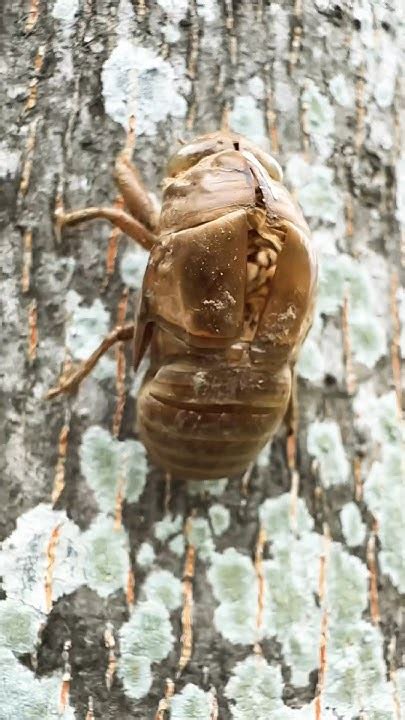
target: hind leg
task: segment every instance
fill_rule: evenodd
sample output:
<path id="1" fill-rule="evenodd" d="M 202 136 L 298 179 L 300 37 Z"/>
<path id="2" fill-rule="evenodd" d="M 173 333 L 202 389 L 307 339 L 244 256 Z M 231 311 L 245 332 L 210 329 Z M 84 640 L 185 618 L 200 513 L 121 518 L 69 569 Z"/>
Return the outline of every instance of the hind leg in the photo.
<path id="1" fill-rule="evenodd" d="M 104 339 L 92 355 L 83 362 L 76 371 L 66 377 L 60 377 L 59 385 L 48 391 L 46 398 L 51 399 L 63 393 L 69 393 L 75 391 L 83 380 L 91 371 L 95 366 L 100 358 L 116 343 L 134 339 L 134 323 L 129 323 L 126 325 L 118 326 L 108 335 Z"/>

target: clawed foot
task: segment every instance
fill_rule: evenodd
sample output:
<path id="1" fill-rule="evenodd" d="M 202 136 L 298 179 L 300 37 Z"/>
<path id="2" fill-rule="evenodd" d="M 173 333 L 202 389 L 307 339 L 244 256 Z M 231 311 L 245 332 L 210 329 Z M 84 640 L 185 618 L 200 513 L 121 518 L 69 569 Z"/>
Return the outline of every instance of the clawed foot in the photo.
<path id="1" fill-rule="evenodd" d="M 63 375 L 60 377 L 59 384 L 48 391 L 45 396 L 45 399 L 52 399 L 62 394 L 67 394 L 76 392 L 80 383 L 89 372 L 86 368 L 86 363 L 83 363 L 76 371 L 67 375 Z"/>

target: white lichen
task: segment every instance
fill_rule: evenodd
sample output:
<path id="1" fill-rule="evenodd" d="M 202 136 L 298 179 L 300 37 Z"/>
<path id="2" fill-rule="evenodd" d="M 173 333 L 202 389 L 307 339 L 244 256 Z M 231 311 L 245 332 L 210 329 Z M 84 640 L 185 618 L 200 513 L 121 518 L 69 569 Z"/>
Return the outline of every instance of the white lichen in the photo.
<path id="1" fill-rule="evenodd" d="M 45 621 L 45 616 L 34 608 L 16 599 L 8 598 L 0 602 L 0 646 L 11 650 L 17 655 L 34 652 L 37 643 L 39 639 L 39 632 Z"/>
<path id="2" fill-rule="evenodd" d="M 401 328 L 401 333 L 399 341 L 399 346 L 401 350 L 401 357 L 405 359 L 405 288 L 398 288 L 397 298 L 398 304 L 398 310 L 399 320 Z"/>
<path id="3" fill-rule="evenodd" d="M 119 0 L 117 11 L 117 19 L 115 31 L 118 38 L 126 38 L 130 37 L 133 31 L 136 20 L 135 15 L 134 8 L 130 0 Z"/>
<path id="4" fill-rule="evenodd" d="M 270 666 L 261 655 L 251 655 L 241 662 L 237 663 L 233 671 L 233 675 L 226 686 L 225 695 L 236 702 L 230 706 L 232 717 L 236 720 L 313 720 L 317 713 L 315 701 L 300 708 L 292 708 L 284 704 L 282 700 L 283 685 L 280 671 L 278 667 Z M 338 720 L 338 716 L 332 710 L 322 707 L 322 720 Z"/>
<path id="5" fill-rule="evenodd" d="M 169 541 L 168 546 L 171 551 L 172 552 L 179 557 L 183 557 L 185 550 L 185 540 L 183 534 L 177 535 Z"/>
<path id="6" fill-rule="evenodd" d="M 259 515 L 262 527 L 271 546 L 271 559 L 263 561 L 264 599 L 262 634 L 267 637 L 275 637 L 282 644 L 284 657 L 291 668 L 292 682 L 297 685 L 307 685 L 309 673 L 317 667 L 317 645 L 320 629 L 320 610 L 315 601 L 318 579 L 319 558 L 321 553 L 321 537 L 313 531 L 313 521 L 302 498 L 294 499 L 289 493 L 276 498 L 268 498 L 259 509 Z"/>
<path id="7" fill-rule="evenodd" d="M 371 115 L 369 119 L 369 124 L 370 128 L 369 133 L 369 138 L 370 146 L 376 148 L 378 155 L 381 148 L 386 151 L 391 149 L 395 141 L 394 133 L 395 131 L 386 120 L 379 119 Z"/>
<path id="8" fill-rule="evenodd" d="M 321 293 L 323 289 L 325 294 L 329 294 L 338 299 L 334 301 L 334 306 L 328 310 L 323 304 L 321 307 L 322 312 L 335 312 L 338 306 L 342 306 L 344 290 L 346 290 L 348 299 L 350 304 L 350 313 L 355 314 L 370 310 L 370 303 L 373 297 L 373 283 L 369 273 L 362 263 L 356 261 L 348 255 L 344 254 L 340 254 L 339 256 L 327 255 L 322 259 L 321 265 L 324 275 L 321 270 Z"/>
<path id="9" fill-rule="evenodd" d="M 119 633 L 121 657 L 130 656 L 146 657 L 151 662 L 160 662 L 168 655 L 173 645 L 174 638 L 168 612 L 163 603 L 149 600 L 137 605 L 128 621 L 121 626 Z"/>
<path id="10" fill-rule="evenodd" d="M 94 351 L 108 332 L 110 320 L 110 314 L 105 308 L 102 302 L 98 298 L 89 306 L 84 306 L 80 305 L 81 298 L 76 294 L 71 292 L 67 299 L 67 310 L 71 309 L 71 311 L 67 326 L 66 343 L 67 347 L 75 360 L 85 360 Z"/>
<path id="11" fill-rule="evenodd" d="M 321 481 L 325 488 L 335 485 L 343 484 L 349 480 L 350 468 L 342 442 L 340 429 L 336 422 L 332 420 L 311 422 L 308 430 L 307 445 L 308 452 L 317 459 L 319 466 L 319 473 Z"/>
<path id="12" fill-rule="evenodd" d="M 94 492 L 101 510 L 106 513 L 114 513 L 118 493 L 129 502 L 137 502 L 145 486 L 147 471 L 146 453 L 144 447 L 140 442 L 133 440 L 119 441 L 112 437 L 108 431 L 98 426 L 92 426 L 84 433 L 80 450 L 81 470 L 87 482 Z"/>
<path id="13" fill-rule="evenodd" d="M 385 667 L 382 649 L 382 639 L 377 630 L 371 626 L 364 623 L 363 633 L 358 632 L 360 623 L 352 637 L 352 642 L 345 644 L 344 648 L 335 648 L 333 638 L 329 644 L 330 663 L 324 697 L 325 707 L 332 707 L 338 712 L 340 717 L 358 717 L 367 712 L 367 717 L 377 720 L 389 720 L 394 717 L 393 691 L 389 683 L 385 682 Z"/>
<path id="14" fill-rule="evenodd" d="M 146 579 L 143 588 L 143 592 L 148 600 L 161 602 L 166 608 L 170 612 L 178 608 L 181 604 L 182 588 L 180 580 L 173 575 L 173 573 L 163 569 L 159 569 L 151 572 Z"/>
<path id="15" fill-rule="evenodd" d="M 362 545 L 364 541 L 366 533 L 366 527 L 361 518 L 361 514 L 359 508 L 353 501 L 344 505 L 340 512 L 340 517 L 343 535 L 348 546 L 351 547 L 357 547 Z"/>
<path id="16" fill-rule="evenodd" d="M 347 290 L 350 307 L 350 312 L 355 314 L 365 312 L 370 309 L 370 304 L 377 305 L 376 310 L 376 315 L 381 316 L 381 308 L 377 311 L 378 306 L 381 302 L 381 297 L 375 298 L 376 290 L 379 289 L 379 279 L 377 276 L 378 271 L 383 267 L 383 262 L 380 256 L 376 256 L 370 252 L 365 252 L 359 260 L 355 260 L 349 256 L 345 256 L 345 260 L 346 266 L 344 272 L 344 276 L 347 283 Z M 379 266 L 377 271 L 375 267 L 376 263 Z"/>
<path id="17" fill-rule="evenodd" d="M 137 289 L 141 288 L 146 267 L 148 262 L 149 254 L 142 247 L 133 247 L 135 248 L 128 249 L 122 257 L 120 263 L 120 273 L 122 281 L 125 285 L 132 289 Z"/>
<path id="18" fill-rule="evenodd" d="M 371 79 L 375 99 L 379 107 L 384 110 L 390 107 L 394 99 L 396 81 L 399 64 L 398 49 L 396 43 L 391 42 L 393 41 L 383 32 L 379 37 L 379 43 L 377 49 L 377 55 L 375 67 Z"/>
<path id="19" fill-rule="evenodd" d="M 271 441 L 268 441 L 259 453 L 256 458 L 255 463 L 257 467 L 261 470 L 269 467 L 270 456 L 271 450 Z"/>
<path id="20" fill-rule="evenodd" d="M 405 591 L 405 545 L 403 537 L 403 510 L 405 499 L 405 486 L 404 482 L 405 472 L 404 429 L 399 415 L 396 394 L 393 390 L 378 397 L 371 382 L 361 386 L 354 402 L 356 425 L 368 440 L 374 453 L 379 453 L 379 458 L 375 460 L 368 471 L 364 485 L 364 498 L 368 508 L 378 522 L 377 529 L 380 544 L 379 561 L 381 572 L 388 577 L 401 593 Z"/>
<path id="21" fill-rule="evenodd" d="M 279 712 L 283 710 L 284 704 L 282 700 L 283 685 L 280 668 L 269 665 L 262 656 L 249 656 L 244 661 L 237 663 L 233 670 L 232 676 L 225 687 L 225 695 L 235 703 L 231 707 L 232 716 L 236 720 L 267 720 L 280 718 Z"/>
<path id="22" fill-rule="evenodd" d="M 105 597 L 121 589 L 126 589 L 130 567 L 129 556 L 129 543 L 126 531 L 122 527 L 116 528 L 112 518 L 99 515 L 82 537 L 82 541 L 85 555 L 85 572 L 86 584 L 101 596 Z"/>
<path id="23" fill-rule="evenodd" d="M 309 673 L 317 667 L 318 659 L 318 649 L 317 645 L 320 631 L 321 614 L 315 600 L 318 579 L 317 574 L 321 547 L 319 535 L 310 532 L 307 537 L 299 540 L 278 537 L 278 542 L 274 544 L 273 559 L 263 562 L 263 571 L 265 583 L 265 604 L 263 620 L 263 633 L 269 637 L 276 636 L 283 647 L 283 652 L 286 662 L 291 666 L 292 682 L 296 685 L 307 685 Z"/>
<path id="24" fill-rule="evenodd" d="M 349 327 L 353 359 L 371 369 L 381 357 L 386 354 L 387 347 L 386 332 L 384 325 L 384 319 L 381 314 L 381 302 L 377 299 L 381 296 L 375 293 L 375 285 L 376 279 L 372 277 L 374 256 L 370 255 L 366 258 L 370 265 L 370 272 L 364 264 L 345 254 L 325 253 L 320 256 L 320 267 L 318 301 L 318 312 L 330 315 L 335 314 L 342 309 L 345 295 L 348 301 Z"/>
<path id="25" fill-rule="evenodd" d="M 240 553 L 234 548 L 229 548 L 222 554 L 217 553 L 213 556 L 211 566 L 208 572 L 208 578 L 212 586 L 214 596 L 221 602 L 238 602 L 244 600 L 248 606 L 250 600 L 257 599 L 257 580 L 253 564 L 250 558 Z"/>
<path id="26" fill-rule="evenodd" d="M 248 83 L 248 87 L 251 96 L 252 96 L 257 100 L 263 100 L 265 96 L 266 92 L 264 81 L 257 74 L 249 79 Z"/>
<path id="27" fill-rule="evenodd" d="M 192 495 L 203 495 L 207 494 L 213 496 L 220 496 L 225 490 L 228 483 L 228 478 L 222 478 L 217 480 L 194 480 L 188 481 L 187 486 L 187 492 Z"/>
<path id="28" fill-rule="evenodd" d="M 327 654 L 328 660 L 322 704 L 322 714 L 324 718 L 351 717 L 354 709 L 357 714 L 365 712 L 371 718 L 391 718 L 393 689 L 387 680 L 383 656 L 383 640 L 380 631 L 362 619 L 368 604 L 368 569 L 358 558 L 350 555 L 339 543 L 331 542 L 326 552 L 325 596 L 320 608 L 316 599 L 319 588 L 319 573 L 326 546 L 321 536 L 313 531 L 313 522 L 302 500 L 292 511 L 291 497 L 286 495 L 266 500 L 260 511 L 261 524 L 271 545 L 271 559 L 264 560 L 262 568 L 264 581 L 262 628 L 255 625 L 258 604 L 257 585 L 252 562 L 231 549 L 222 555 L 215 555 L 209 574 L 215 597 L 221 601 L 214 618 L 218 631 L 233 643 L 251 644 L 264 637 L 274 637 L 281 643 L 284 660 L 290 665 L 293 685 L 307 685 L 309 673 L 318 665 L 322 614 L 326 609 L 328 618 Z M 314 716 L 314 702 L 299 709 L 287 708 L 282 701 L 283 686 L 278 668 L 270 668 L 261 656 L 252 656 L 236 666 L 224 693 L 235 703 L 231 706 L 232 717 L 239 719 L 308 720 Z"/>
<path id="29" fill-rule="evenodd" d="M 323 356 L 316 342 L 308 337 L 301 351 L 297 368 L 299 375 L 316 386 L 321 384 L 325 374 L 325 364 Z"/>
<path id="30" fill-rule="evenodd" d="M 203 18 L 206 23 L 214 23 L 218 18 L 219 11 L 218 6 L 215 0 L 197 0 L 196 2 L 198 15 Z"/>
<path id="31" fill-rule="evenodd" d="M 312 231 L 312 242 L 318 256 L 323 257 L 332 255 L 337 259 L 339 254 L 337 244 L 340 238 L 338 229 L 332 226 L 321 226 Z"/>
<path id="32" fill-rule="evenodd" d="M 382 395 L 377 396 L 369 383 L 363 383 L 360 388 L 353 403 L 358 426 L 368 434 L 373 441 L 382 445 L 395 445 L 403 440 L 401 425 L 399 421 L 397 401 L 395 391 L 390 391 Z"/>
<path id="33" fill-rule="evenodd" d="M 178 22 L 186 16 L 188 9 L 188 5 L 187 0 L 157 0 L 157 3 L 164 12 L 174 21 Z"/>
<path id="34" fill-rule="evenodd" d="M 336 102 L 340 105 L 348 108 L 353 107 L 354 101 L 354 94 L 353 87 L 348 85 L 348 80 L 343 73 L 339 73 L 329 80 L 329 88 Z"/>
<path id="35" fill-rule="evenodd" d="M 370 511 L 377 519 L 381 518 L 382 511 L 384 511 L 383 505 L 387 491 L 394 487 L 401 486 L 403 477 L 404 463 L 400 447 L 387 445 L 383 447 L 381 460 L 373 462 L 364 484 L 364 499 Z"/>
<path id="36" fill-rule="evenodd" d="M 183 519 L 181 515 L 178 515 L 175 517 L 170 514 L 168 514 L 163 517 L 163 519 L 154 524 L 154 532 L 155 536 L 159 541 L 163 543 L 170 537 L 178 533 L 182 528 L 183 523 Z"/>
<path id="37" fill-rule="evenodd" d="M 55 0 L 52 11 L 52 16 L 59 21 L 65 34 L 68 35 L 72 32 L 79 9 L 79 0 Z"/>
<path id="38" fill-rule="evenodd" d="M 334 183 L 334 174 L 332 169 L 326 166 L 318 164 L 308 164 L 300 155 L 292 155 L 287 164 L 287 174 L 290 181 L 297 190 L 299 201 L 306 217 L 317 219 L 325 223 L 336 224 L 341 217 L 342 207 L 342 198 Z"/>
<path id="39" fill-rule="evenodd" d="M 188 525 L 188 534 L 187 538 L 189 543 L 195 548 L 201 558 L 206 560 L 210 558 L 215 549 L 211 531 L 208 521 L 204 518 L 200 517 L 191 518 Z"/>
<path id="40" fill-rule="evenodd" d="M 275 79 L 275 104 L 279 113 L 288 113 L 292 114 L 293 112 L 297 113 L 298 99 L 297 93 L 292 89 L 290 84 L 280 79 Z"/>
<path id="41" fill-rule="evenodd" d="M 168 612 L 165 606 L 158 600 L 149 600 L 137 604 L 129 620 L 121 626 L 119 633 L 120 649 L 120 656 L 117 666 L 117 672 L 123 683 L 126 694 L 133 699 L 137 700 L 146 695 L 152 683 L 151 663 L 159 662 L 167 656 L 173 647 L 174 638 Z"/>
<path id="42" fill-rule="evenodd" d="M 265 150 L 269 149 L 269 142 L 267 136 L 265 125 L 264 114 L 262 109 L 258 107 L 255 97 L 248 95 L 235 97 L 233 108 L 230 114 L 229 121 L 231 128 L 236 132 L 241 133 L 260 146 Z"/>
<path id="43" fill-rule="evenodd" d="M 100 508 L 105 512 L 114 511 L 117 488 L 117 480 L 119 468 L 119 455 L 118 444 L 108 431 L 98 426 L 92 426 L 85 431 L 80 448 L 80 460 L 81 470 L 87 482 L 94 492 Z"/>
<path id="44" fill-rule="evenodd" d="M 15 176 L 18 170 L 21 160 L 21 149 L 11 149 L 3 139 L 0 143 L 0 178 L 4 180 Z"/>
<path id="45" fill-rule="evenodd" d="M 151 664 L 149 658 L 141 655 L 123 654 L 119 660 L 117 670 L 118 677 L 122 680 L 125 692 L 127 696 L 134 700 L 138 700 L 147 694 L 152 684 L 152 679 Z"/>
<path id="46" fill-rule="evenodd" d="M 121 470 L 123 478 L 124 492 L 126 499 L 129 503 L 134 503 L 138 501 L 144 489 L 148 470 L 145 448 L 141 442 L 134 440 L 127 440 L 119 443 L 120 449 L 120 454 Z"/>
<path id="47" fill-rule="evenodd" d="M 216 609 L 214 615 L 214 623 L 217 630 L 228 641 L 239 644 L 252 644 L 260 639 L 261 635 L 257 628 L 256 613 L 258 590 L 257 579 L 252 561 L 247 557 L 239 553 L 233 548 L 229 548 L 222 554 L 215 553 L 212 558 L 212 563 L 208 573 L 208 578 L 211 584 L 214 595 L 220 604 Z"/>
<path id="48" fill-rule="evenodd" d="M 210 507 L 208 512 L 211 522 L 214 534 L 219 535 L 223 534 L 228 528 L 230 524 L 230 512 L 228 508 L 221 504 L 215 503 Z"/>
<path id="49" fill-rule="evenodd" d="M 333 627 L 328 641 L 328 661 L 324 694 L 325 707 L 333 707 L 340 717 L 351 717 L 360 716 L 365 712 L 369 718 L 394 718 L 393 688 L 390 683 L 386 681 L 386 670 L 383 651 L 383 639 L 379 630 L 368 623 L 360 620 L 342 628 Z"/>
<path id="50" fill-rule="evenodd" d="M 372 279 L 364 263 L 355 261 L 347 255 L 345 258 L 346 265 L 344 275 L 347 285 L 348 297 L 350 305 L 350 313 L 353 314 L 364 312 L 368 309 L 370 312 L 370 305 L 373 301 L 374 288 Z"/>
<path id="51" fill-rule="evenodd" d="M 350 321 L 350 332 L 351 346 L 354 358 L 360 363 L 369 368 L 373 368 L 378 360 L 386 354 L 387 346 L 386 334 L 383 326 L 378 322 L 376 318 L 364 313 L 364 315 L 352 317 Z"/>
<path id="52" fill-rule="evenodd" d="M 188 5 L 187 0 L 157 0 L 158 4 L 164 12 L 166 16 L 165 21 L 159 25 L 162 31 L 167 43 L 175 43 L 181 38 L 180 34 L 179 25 L 186 15 L 188 10 Z"/>
<path id="53" fill-rule="evenodd" d="M 345 255 L 325 254 L 320 257 L 319 268 L 319 273 L 318 296 L 317 302 L 319 312 L 329 315 L 335 314 L 340 307 L 342 307 L 343 302 L 346 278 L 348 273 L 348 264 L 351 260 Z"/>
<path id="54" fill-rule="evenodd" d="M 368 572 L 366 566 L 356 557 L 350 555 L 337 543 L 333 543 L 328 558 L 326 584 L 326 604 L 329 620 L 329 630 L 327 651 L 328 655 L 324 693 L 324 706 L 334 708 L 337 714 L 344 717 L 349 713 L 350 717 L 365 714 L 369 717 L 385 717 L 380 712 L 393 712 L 393 688 L 386 678 L 386 670 L 383 651 L 383 637 L 378 629 L 362 619 L 363 614 L 368 605 Z M 386 718 L 392 717 L 389 713 Z"/>
<path id="55" fill-rule="evenodd" d="M 157 0 L 157 3 L 171 20 L 176 20 L 177 23 L 184 18 L 187 14 L 188 6 L 187 0 Z"/>
<path id="56" fill-rule="evenodd" d="M 381 461 L 375 461 L 372 466 L 364 484 L 364 497 L 368 507 L 378 521 L 378 534 L 381 545 L 379 556 L 381 571 L 388 576 L 400 592 L 405 592 L 405 543 L 403 537 L 403 510 L 405 499 L 405 462 L 402 442 L 395 445 L 383 446 Z"/>
<path id="57" fill-rule="evenodd" d="M 308 131 L 318 151 L 322 157 L 328 157 L 331 153 L 333 149 L 333 142 L 331 138 L 334 131 L 334 110 L 326 96 L 320 90 L 312 80 L 307 78 L 305 82 L 305 89 L 302 95 L 302 101 L 305 109 Z"/>
<path id="58" fill-rule="evenodd" d="M 86 360 L 100 344 L 109 331 L 110 315 L 98 298 L 89 306 L 81 305 L 82 299 L 75 291 L 71 291 L 67 294 L 66 305 L 67 316 L 66 333 L 66 345 L 74 360 Z M 92 372 L 92 376 L 100 380 L 115 375 L 115 363 L 109 356 L 102 357 Z"/>
<path id="59" fill-rule="evenodd" d="M 236 602 L 223 602 L 219 604 L 214 613 L 214 625 L 216 629 L 225 639 L 234 644 L 242 644 L 251 645 L 260 640 L 262 636 L 262 632 L 257 626 L 257 620 L 256 613 L 253 606 L 247 607 L 244 599 Z"/>
<path id="60" fill-rule="evenodd" d="M 60 707 L 60 691 L 63 677 L 59 676 L 37 679 L 30 670 L 19 663 L 11 651 L 3 646 L 0 650 L 0 706 L 1 717 L 5 720 L 11 720 L 15 718 L 19 720 L 72 720 L 76 717 L 73 709 L 68 702 L 64 712 Z"/>
<path id="61" fill-rule="evenodd" d="M 138 135 L 155 135 L 158 129 L 158 123 L 170 116 L 177 118 L 184 118 L 187 111 L 187 103 L 182 93 L 187 93 L 188 89 L 184 63 L 178 62 L 176 66 L 165 60 L 149 48 L 137 45 L 131 40 L 121 37 L 111 54 L 104 64 L 102 72 L 103 97 L 107 114 L 127 130 L 130 116 L 136 114 Z"/>
<path id="62" fill-rule="evenodd" d="M 181 691 L 173 696 L 170 707 L 170 720 L 209 720 L 212 718 L 210 697 L 209 693 L 205 692 L 192 683 L 188 683 Z"/>
<path id="63" fill-rule="evenodd" d="M 398 668 L 395 674 L 396 687 L 398 692 L 401 707 L 405 707 L 405 668 Z"/>
<path id="64" fill-rule="evenodd" d="M 345 551 L 339 543 L 333 543 L 328 561 L 327 594 L 327 604 L 331 621 L 337 625 L 341 624 L 342 628 L 348 623 L 355 622 L 357 618 L 361 618 L 362 612 L 366 609 L 368 600 L 367 590 L 368 570 L 361 560 Z"/>
<path id="65" fill-rule="evenodd" d="M 84 583 L 83 566 L 83 550 L 80 540 L 80 529 L 69 519 L 64 511 L 56 511 L 48 504 L 40 504 L 18 517 L 16 530 L 4 541 L 0 557 L 0 574 L 3 578 L 3 586 L 8 598 L 22 602 L 42 613 L 50 612 L 49 599 L 54 603 L 61 595 L 72 593 Z M 50 568 L 49 548 L 52 548 L 53 561 Z"/>
<path id="66" fill-rule="evenodd" d="M 312 530 L 314 523 L 305 503 L 300 497 L 295 501 L 288 492 L 276 498 L 269 498 L 263 502 L 259 509 L 259 516 L 261 525 L 266 532 L 266 536 L 272 539 L 272 542 L 278 542 L 279 538 L 283 543 L 285 538 L 290 538 L 292 534 L 302 535 Z M 295 507 L 293 512 L 293 503 L 296 503 Z"/>
<path id="67" fill-rule="evenodd" d="M 145 542 L 140 545 L 136 557 L 136 561 L 139 566 L 143 568 L 146 568 L 152 565 L 155 559 L 155 552 L 153 547 L 149 542 Z"/>
<path id="68" fill-rule="evenodd" d="M 403 535 L 403 504 L 397 504 L 405 502 L 405 487 L 400 488 L 398 487 L 393 490 L 390 502 L 385 504 L 382 522 L 379 528 L 378 533 L 381 543 L 382 548 L 379 554 L 380 565 L 382 573 L 389 577 L 394 586 L 396 586 L 401 593 L 405 593 L 405 547 Z"/>

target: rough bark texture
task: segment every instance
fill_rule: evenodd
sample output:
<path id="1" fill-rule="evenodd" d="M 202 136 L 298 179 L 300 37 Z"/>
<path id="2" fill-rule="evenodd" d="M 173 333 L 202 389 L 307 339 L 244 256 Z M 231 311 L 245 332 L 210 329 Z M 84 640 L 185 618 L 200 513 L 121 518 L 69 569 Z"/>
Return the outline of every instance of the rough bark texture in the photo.
<path id="1" fill-rule="evenodd" d="M 405 222 L 405 201 L 397 191 L 402 165 L 400 161 L 400 7 L 393 2 L 306 0 L 239 2 L 144 0 L 4 0 L 2 12 L 3 53 L 0 62 L 2 92 L 0 157 L 2 233 L 2 426 L 6 451 L 1 455 L 0 524 L 5 543 L 1 563 L 5 593 L 0 603 L 1 677 L 6 680 L 0 718 L 66 717 L 111 719 L 154 718 L 168 677 L 176 683 L 171 718 L 217 718 L 222 718 L 400 718 L 405 711 L 405 676 L 400 669 L 402 656 L 400 593 L 405 591 L 405 551 L 400 539 L 404 499 L 398 405 L 400 397 L 401 292 L 396 290 L 401 264 L 401 223 Z M 85 383 L 76 398 L 45 403 L 42 396 L 58 377 L 64 360 L 84 357 L 115 320 L 125 285 L 129 286 L 129 319 L 143 259 L 121 235 L 114 269 L 108 277 L 106 258 L 112 259 L 115 237 L 105 222 L 66 230 L 58 243 L 53 232 L 53 211 L 62 198 L 66 208 L 113 202 L 117 195 L 111 174 L 115 155 L 125 145 L 130 115 L 136 118 L 135 160 L 151 190 L 158 195 L 165 162 L 179 139 L 218 128 L 227 113 L 232 126 L 267 147 L 279 159 L 313 229 L 321 260 L 320 304 L 316 324 L 300 367 L 301 422 L 297 473 L 287 469 L 284 437 L 274 440 L 269 459 L 263 454 L 245 491 L 239 478 L 197 492 L 194 486 L 172 480 L 171 490 L 160 472 L 151 467 L 143 489 L 141 448 L 130 444 L 119 461 L 120 446 L 93 425 L 112 431 L 117 392 L 113 360 Z M 192 656 L 177 678 L 181 644 L 181 604 L 190 588 L 185 582 L 179 595 L 185 561 L 181 536 L 197 551 L 193 584 Z M 133 623 L 144 600 L 151 603 L 152 624 L 136 644 Z M 133 437 L 134 400 L 128 393 L 119 441 Z M 137 477 L 119 480 L 123 461 Z M 33 677 L 52 677 L 54 694 Z M 156 524 L 170 515 L 178 521 L 172 528 Z M 105 627 L 117 644 L 106 649 Z M 172 573 L 148 582 L 159 568 Z M 113 676 L 110 690 L 105 679 L 108 662 Z M 156 648 L 146 647 L 154 632 Z"/>

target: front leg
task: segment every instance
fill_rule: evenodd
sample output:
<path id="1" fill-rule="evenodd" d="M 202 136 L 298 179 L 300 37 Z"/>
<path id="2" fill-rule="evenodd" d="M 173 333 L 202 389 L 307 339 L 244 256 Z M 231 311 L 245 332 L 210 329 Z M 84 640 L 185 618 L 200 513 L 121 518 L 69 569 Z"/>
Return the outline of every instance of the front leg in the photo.
<path id="1" fill-rule="evenodd" d="M 119 228 L 126 234 L 141 245 L 144 249 L 149 250 L 152 248 L 156 240 L 156 236 L 139 221 L 121 209 L 108 207 L 93 207 L 85 208 L 69 212 L 65 212 L 60 206 L 55 212 L 55 231 L 59 239 L 63 227 L 68 224 L 73 225 L 96 219 L 102 219 L 109 220 L 111 223 Z"/>
<path id="2" fill-rule="evenodd" d="M 156 242 L 156 236 L 154 232 L 157 227 L 159 214 L 159 209 L 152 200 L 143 184 L 135 167 L 130 160 L 130 149 L 124 149 L 118 156 L 115 163 L 114 178 L 121 192 L 125 204 L 129 213 L 119 208 L 105 207 L 90 207 L 69 212 L 65 212 L 62 206 L 57 207 L 55 214 L 56 222 L 56 234 L 59 239 L 63 227 L 68 224 L 73 225 L 96 219 L 104 219 L 109 221 L 142 246 L 145 250 L 150 250 Z"/>
<path id="3" fill-rule="evenodd" d="M 144 185 L 136 168 L 131 161 L 127 150 L 123 150 L 117 157 L 115 164 L 114 177 L 124 200 L 126 206 L 133 217 L 138 219 L 145 226 L 152 231 L 157 227 L 159 211 L 152 201 Z"/>

